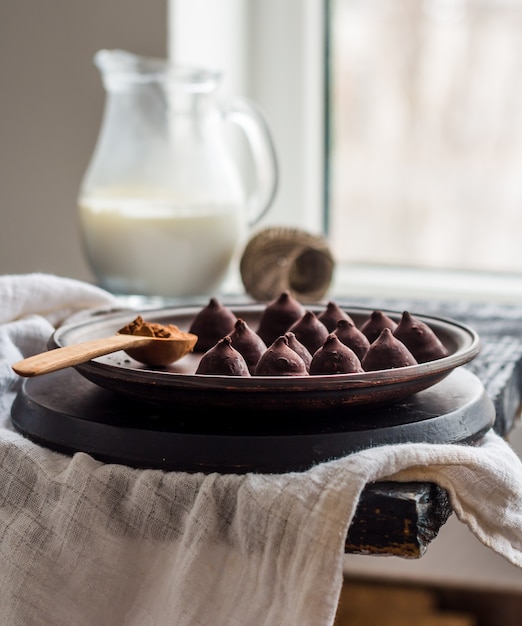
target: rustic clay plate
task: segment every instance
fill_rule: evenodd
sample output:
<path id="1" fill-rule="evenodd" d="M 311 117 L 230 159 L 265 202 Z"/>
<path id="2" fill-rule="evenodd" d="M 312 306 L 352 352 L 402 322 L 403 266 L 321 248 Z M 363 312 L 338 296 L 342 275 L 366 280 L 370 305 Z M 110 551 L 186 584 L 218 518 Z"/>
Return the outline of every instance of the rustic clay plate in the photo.
<path id="1" fill-rule="evenodd" d="M 75 367 L 84 377 L 100 386 L 147 403 L 192 409 L 215 407 L 228 408 L 234 411 L 248 409 L 266 411 L 269 417 L 271 411 L 295 410 L 301 412 L 353 406 L 377 406 L 403 400 L 445 378 L 451 371 L 475 358 L 480 350 L 480 341 L 477 333 L 469 327 L 448 319 L 421 315 L 411 311 L 412 315 L 429 325 L 449 351 L 449 356 L 433 361 L 413 366 L 356 374 L 287 377 L 281 376 L 264 377 L 260 376 L 240 377 L 199 375 L 195 373 L 201 354 L 191 353 L 167 368 L 154 368 L 138 363 L 122 352 L 98 358 Z M 202 307 L 176 307 L 156 310 L 119 312 L 90 317 L 86 320 L 62 326 L 51 337 L 49 348 L 64 346 L 112 334 L 140 314 L 148 321 L 163 324 L 176 324 L 181 330 L 188 330 L 193 319 Z M 261 304 L 226 305 L 255 331 L 265 306 Z M 359 327 L 370 316 L 372 309 L 340 305 Z M 384 310 L 386 314 L 398 322 L 403 312 Z M 307 305 L 307 309 L 320 313 L 325 307 L 321 305 Z"/>

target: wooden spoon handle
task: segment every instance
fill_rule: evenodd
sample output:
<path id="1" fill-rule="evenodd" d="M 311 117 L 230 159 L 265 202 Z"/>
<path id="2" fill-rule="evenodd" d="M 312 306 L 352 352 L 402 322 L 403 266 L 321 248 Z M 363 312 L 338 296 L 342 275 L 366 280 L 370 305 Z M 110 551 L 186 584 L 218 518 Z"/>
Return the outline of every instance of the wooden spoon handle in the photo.
<path id="1" fill-rule="evenodd" d="M 32 377 L 51 372 L 88 361 L 93 358 L 123 349 L 130 348 L 148 341 L 152 341 L 150 337 L 134 335 L 118 335 L 88 341 L 64 347 L 54 349 L 26 358 L 12 365 L 12 369 L 21 376 Z"/>

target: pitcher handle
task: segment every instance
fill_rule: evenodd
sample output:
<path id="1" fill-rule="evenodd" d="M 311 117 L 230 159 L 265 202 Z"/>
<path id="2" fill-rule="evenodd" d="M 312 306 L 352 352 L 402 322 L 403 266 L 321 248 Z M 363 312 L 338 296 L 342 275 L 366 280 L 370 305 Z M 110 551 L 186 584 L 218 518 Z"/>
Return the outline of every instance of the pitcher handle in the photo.
<path id="1" fill-rule="evenodd" d="M 247 199 L 248 225 L 253 226 L 266 214 L 274 199 L 278 184 L 278 167 L 275 147 L 264 116 L 252 102 L 243 98 L 236 98 L 221 106 L 225 119 L 239 126 L 246 137 L 250 148 L 256 172 L 257 185 Z"/>

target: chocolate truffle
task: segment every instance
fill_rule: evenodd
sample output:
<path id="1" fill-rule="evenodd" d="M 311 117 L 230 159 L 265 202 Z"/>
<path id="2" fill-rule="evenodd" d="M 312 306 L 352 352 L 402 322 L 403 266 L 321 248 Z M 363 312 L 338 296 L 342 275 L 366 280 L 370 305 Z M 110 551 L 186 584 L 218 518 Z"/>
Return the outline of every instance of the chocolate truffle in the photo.
<path id="1" fill-rule="evenodd" d="M 370 343 L 368 339 L 361 330 L 358 329 L 352 321 L 344 320 L 342 319 L 338 321 L 336 329 L 333 331 L 340 341 L 353 350 L 360 360 L 363 358 L 370 346 Z"/>
<path id="2" fill-rule="evenodd" d="M 237 318 L 235 314 L 226 307 L 221 304 L 216 298 L 211 298 L 207 306 L 200 310 L 193 320 L 189 332 L 199 336 L 193 352 L 205 352 L 215 345 L 219 340 L 233 332 Z"/>
<path id="3" fill-rule="evenodd" d="M 416 360 L 406 346 L 400 341 L 396 339 L 389 328 L 384 328 L 379 336 L 371 345 L 361 362 L 362 366 L 365 371 L 372 371 L 404 367 L 417 364 Z"/>
<path id="4" fill-rule="evenodd" d="M 416 359 L 418 363 L 422 363 L 448 356 L 449 352 L 445 347 L 432 329 L 425 323 L 411 315 L 408 311 L 404 311 L 397 327 L 394 332 L 394 336 L 402 342 L 410 351 Z"/>
<path id="5" fill-rule="evenodd" d="M 290 327 L 288 331 L 293 332 L 298 341 L 304 345 L 309 351 L 312 356 L 323 344 L 328 336 L 328 331 L 325 325 L 319 321 L 316 314 L 312 311 L 306 311 L 303 316 Z"/>
<path id="6" fill-rule="evenodd" d="M 232 347 L 242 354 L 248 366 L 250 373 L 252 374 L 258 361 L 262 354 L 266 351 L 267 347 L 263 341 L 248 325 L 243 319 L 238 318 L 235 324 L 235 329 L 230 335 Z"/>
<path id="7" fill-rule="evenodd" d="M 325 309 L 318 315 L 318 319 L 324 324 L 329 332 L 335 331 L 337 324 L 339 320 L 344 320 L 353 322 L 352 318 L 342 309 L 334 302 L 330 301 L 327 304 Z"/>
<path id="8" fill-rule="evenodd" d="M 309 375 L 306 366 L 302 358 L 293 350 L 289 347 L 287 338 L 284 336 L 279 336 L 270 346 L 260 358 L 254 372 L 255 376 L 296 376 Z"/>
<path id="9" fill-rule="evenodd" d="M 257 333 L 267 346 L 271 345 L 277 338 L 283 335 L 290 327 L 295 322 L 301 318 L 305 311 L 304 307 L 291 295 L 289 291 L 284 290 L 278 298 L 268 303 L 261 315 L 258 328 Z"/>
<path id="10" fill-rule="evenodd" d="M 396 322 L 383 312 L 379 310 L 375 310 L 371 314 L 369 318 L 360 328 L 363 333 L 369 339 L 370 344 L 377 339 L 384 328 L 388 328 L 393 332 L 397 326 Z"/>
<path id="11" fill-rule="evenodd" d="M 288 342 L 289 347 L 297 353 L 303 360 L 306 366 L 308 371 L 311 363 L 312 356 L 307 348 L 299 341 L 297 339 L 294 333 L 289 331 L 284 334 Z"/>
<path id="12" fill-rule="evenodd" d="M 251 376 L 246 362 L 242 355 L 231 345 L 231 340 L 230 336 L 226 336 L 220 340 L 201 357 L 196 374 L 238 376 Z"/>
<path id="13" fill-rule="evenodd" d="M 323 346 L 316 351 L 312 359 L 310 370 L 310 375 L 319 375 L 323 374 L 330 375 L 334 374 L 359 373 L 364 371 L 362 367 L 359 359 L 353 350 L 341 342 L 335 334 L 331 333 L 327 338 Z"/>

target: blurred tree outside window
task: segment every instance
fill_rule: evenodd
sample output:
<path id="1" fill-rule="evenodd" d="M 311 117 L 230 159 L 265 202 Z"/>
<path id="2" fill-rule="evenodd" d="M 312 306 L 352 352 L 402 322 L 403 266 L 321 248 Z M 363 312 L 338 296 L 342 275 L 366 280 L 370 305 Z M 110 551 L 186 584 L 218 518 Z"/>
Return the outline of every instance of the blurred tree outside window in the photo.
<path id="1" fill-rule="evenodd" d="M 330 0 L 328 4 L 329 62 L 329 155 L 328 159 L 329 237 L 336 257 L 341 262 L 522 273 L 522 29 L 522 0 Z"/>

